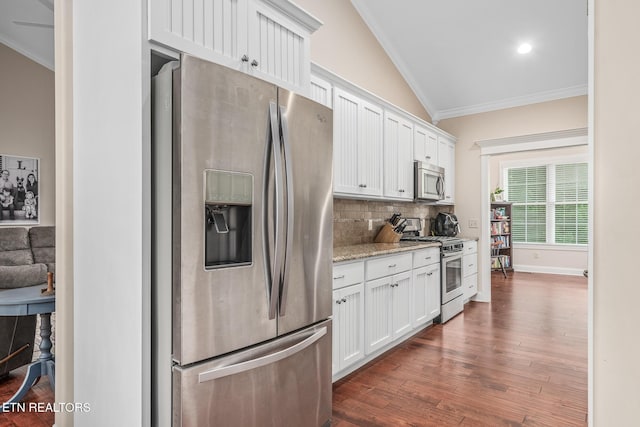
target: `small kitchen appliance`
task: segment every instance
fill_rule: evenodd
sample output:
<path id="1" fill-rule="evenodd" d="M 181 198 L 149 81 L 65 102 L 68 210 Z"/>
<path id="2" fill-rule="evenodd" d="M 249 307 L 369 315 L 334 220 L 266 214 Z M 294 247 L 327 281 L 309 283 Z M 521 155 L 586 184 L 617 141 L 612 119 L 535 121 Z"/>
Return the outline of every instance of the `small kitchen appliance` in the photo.
<path id="1" fill-rule="evenodd" d="M 455 237 L 460 231 L 460 226 L 457 217 L 453 214 L 446 213 L 440 212 L 432 222 L 431 225 L 431 234 L 436 236 L 440 236 Z"/>
<path id="2" fill-rule="evenodd" d="M 418 161 L 414 161 L 414 197 L 416 200 L 433 201 L 439 201 L 445 199 L 444 189 L 445 169 L 438 166 Z"/>

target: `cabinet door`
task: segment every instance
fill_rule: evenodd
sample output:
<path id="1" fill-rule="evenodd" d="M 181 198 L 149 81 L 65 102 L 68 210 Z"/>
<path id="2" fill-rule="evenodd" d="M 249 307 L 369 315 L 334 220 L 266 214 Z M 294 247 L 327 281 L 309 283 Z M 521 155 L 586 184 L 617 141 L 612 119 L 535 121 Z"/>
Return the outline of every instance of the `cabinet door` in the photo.
<path id="1" fill-rule="evenodd" d="M 334 88 L 334 136 L 333 153 L 334 163 L 334 193 L 359 194 L 361 189 L 360 185 L 365 185 L 361 180 L 358 165 L 358 149 L 359 129 L 360 131 L 359 121 L 360 99 L 353 95 L 339 88 Z"/>
<path id="2" fill-rule="evenodd" d="M 382 165 L 383 119 L 382 110 L 377 106 L 367 102 L 356 96 L 339 88 L 334 88 L 334 193 L 363 196 L 382 196 Z"/>
<path id="3" fill-rule="evenodd" d="M 332 84 L 329 82 L 321 78 L 311 74 L 310 83 L 310 98 L 317 102 L 322 104 L 330 108 L 333 108 L 332 97 Z"/>
<path id="4" fill-rule="evenodd" d="M 462 279 L 462 285 L 464 294 L 463 295 L 464 300 L 470 299 L 472 297 L 477 294 L 477 280 L 478 274 L 472 274 Z"/>
<path id="5" fill-rule="evenodd" d="M 439 165 L 445 169 L 445 198 L 441 203 L 446 204 L 450 204 L 454 203 L 455 175 L 455 144 L 447 138 L 440 136 L 438 138 L 438 155 Z"/>
<path id="6" fill-rule="evenodd" d="M 427 304 L 428 320 L 433 319 L 440 315 L 441 309 L 441 274 L 440 263 L 428 266 L 426 271 L 427 289 L 426 291 L 427 295 Z"/>
<path id="7" fill-rule="evenodd" d="M 392 292 L 393 275 L 379 279 L 365 282 L 365 352 L 367 355 L 384 346 L 391 341 L 393 336 L 392 329 L 391 309 L 392 305 Z"/>
<path id="8" fill-rule="evenodd" d="M 243 64 L 240 58 L 247 53 L 247 14 L 248 0 L 211 0 L 203 2 L 196 2 L 184 0 L 150 0 L 149 5 L 149 39 L 174 49 L 236 69 L 243 69 Z"/>
<path id="9" fill-rule="evenodd" d="M 428 267 L 421 267 L 413 270 L 413 280 L 412 303 L 413 308 L 412 323 L 414 328 L 426 323 L 430 320 L 429 313 L 427 305 L 428 301 L 427 288 L 427 280 L 428 278 L 427 273 L 429 269 Z"/>
<path id="10" fill-rule="evenodd" d="M 310 33 L 287 17 L 258 0 L 249 0 L 249 17 L 248 62 L 247 71 L 254 76 L 267 80 L 301 94 L 308 95 L 310 78 Z"/>
<path id="11" fill-rule="evenodd" d="M 334 291 L 333 352 L 333 373 L 341 371 L 364 357 L 364 285 L 361 283 L 349 287 Z"/>
<path id="12" fill-rule="evenodd" d="M 358 145 L 358 154 L 357 159 L 360 176 L 359 193 L 364 195 L 375 196 L 382 196 L 383 192 L 382 170 L 383 170 L 382 156 L 383 148 L 383 113 L 381 108 L 364 100 L 360 100 L 360 123 Z"/>
<path id="13" fill-rule="evenodd" d="M 411 310 L 412 291 L 411 287 L 412 279 L 410 272 L 406 272 L 393 276 L 392 293 L 392 315 L 393 335 L 394 339 L 406 333 L 412 329 L 412 308 Z"/>
<path id="14" fill-rule="evenodd" d="M 385 197 L 413 200 L 413 126 L 411 122 L 389 112 L 385 112 L 384 135 L 384 193 Z"/>
<path id="15" fill-rule="evenodd" d="M 416 124 L 414 127 L 414 160 L 432 164 L 438 164 L 438 148 L 437 135 L 433 132 L 423 127 Z"/>

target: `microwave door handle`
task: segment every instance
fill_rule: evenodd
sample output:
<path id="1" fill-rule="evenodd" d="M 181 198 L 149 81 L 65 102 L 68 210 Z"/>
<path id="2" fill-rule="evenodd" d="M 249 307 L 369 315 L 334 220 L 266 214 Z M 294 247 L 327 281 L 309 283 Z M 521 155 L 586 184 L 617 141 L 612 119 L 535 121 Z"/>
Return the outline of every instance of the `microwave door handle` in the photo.
<path id="1" fill-rule="evenodd" d="M 280 126 L 284 157 L 284 162 L 283 162 L 285 178 L 286 204 L 285 216 L 286 226 L 286 234 L 282 272 L 282 286 L 280 290 L 280 297 L 279 312 L 280 316 L 284 316 L 286 311 L 286 303 L 289 284 L 289 277 L 291 254 L 293 249 L 294 207 L 294 196 L 293 181 L 291 159 L 291 147 L 289 139 L 289 133 L 286 109 L 280 105 Z"/>
<path id="2" fill-rule="evenodd" d="M 282 190 L 283 186 L 282 179 L 282 158 L 279 140 L 279 132 L 277 110 L 275 102 L 270 102 L 269 108 L 270 124 L 270 131 L 269 135 L 270 141 L 271 151 L 274 161 L 274 175 L 275 199 L 274 208 L 275 212 L 274 239 L 274 252 L 268 260 L 272 262 L 269 267 L 271 277 L 269 291 L 270 289 L 269 302 L 269 319 L 275 319 L 279 297 L 280 285 L 280 267 L 282 263 L 282 227 L 283 205 Z M 265 186 L 268 186 L 268 179 L 265 179 Z M 267 198 L 265 198 L 265 206 L 267 203 Z M 267 220 L 265 215 L 265 226 Z"/>

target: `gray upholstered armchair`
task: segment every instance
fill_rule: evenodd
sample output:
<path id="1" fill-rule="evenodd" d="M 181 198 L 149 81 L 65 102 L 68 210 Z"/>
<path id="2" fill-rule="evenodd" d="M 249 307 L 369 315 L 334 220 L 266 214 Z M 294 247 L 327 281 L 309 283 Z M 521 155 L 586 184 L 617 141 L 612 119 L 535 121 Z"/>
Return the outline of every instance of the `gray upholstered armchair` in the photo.
<path id="1" fill-rule="evenodd" d="M 10 228 L 0 228 L 0 290 L 46 284 L 48 271 L 55 272 L 55 227 L 34 227 L 30 229 L 19 227 Z M 29 316 L 0 316 L 0 378 L 7 375 L 9 371 L 31 362 L 33 352 L 36 324 L 36 315 Z"/>

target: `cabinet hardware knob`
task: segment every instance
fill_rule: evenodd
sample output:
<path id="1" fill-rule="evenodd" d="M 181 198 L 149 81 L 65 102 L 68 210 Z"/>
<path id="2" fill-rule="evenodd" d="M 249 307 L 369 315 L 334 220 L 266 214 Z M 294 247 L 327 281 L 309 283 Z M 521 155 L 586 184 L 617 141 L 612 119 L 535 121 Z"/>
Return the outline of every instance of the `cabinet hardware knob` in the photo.
<path id="1" fill-rule="evenodd" d="M 433 257 L 425 257 L 425 260 L 429 260 Z"/>
<path id="2" fill-rule="evenodd" d="M 340 304 L 343 302 L 341 300 L 337 300 L 336 303 L 336 304 Z"/>
<path id="3" fill-rule="evenodd" d="M 346 276 L 345 275 L 341 275 L 333 278 L 335 280 L 342 279 Z"/>
<path id="4" fill-rule="evenodd" d="M 348 302 L 347 301 L 347 299 L 346 298 L 342 298 L 341 302 L 342 301 L 344 303 Z"/>
<path id="5" fill-rule="evenodd" d="M 241 61 L 244 62 L 248 62 L 249 60 L 249 59 L 248 55 L 244 54 L 241 58 Z"/>
<path id="6" fill-rule="evenodd" d="M 388 266 L 388 268 L 392 268 L 396 267 L 396 264 L 392 264 Z"/>
<path id="7" fill-rule="evenodd" d="M 251 62 L 251 66 L 253 67 L 257 67 L 259 64 L 255 59 Z"/>
<path id="8" fill-rule="evenodd" d="M 367 185 L 365 184 L 359 184 L 359 187 L 362 188 L 367 188 Z"/>
<path id="9" fill-rule="evenodd" d="M 400 193 L 404 193 L 406 191 L 404 189 L 400 189 L 398 190 Z"/>
<path id="10" fill-rule="evenodd" d="M 426 159 L 431 159 L 431 156 L 425 156 Z"/>
<path id="11" fill-rule="evenodd" d="M 427 276 L 429 276 L 433 275 L 433 272 L 429 272 L 431 273 L 427 273 Z"/>

